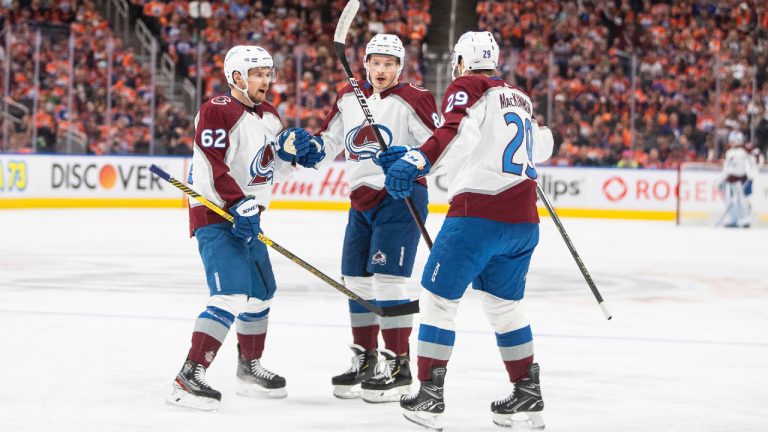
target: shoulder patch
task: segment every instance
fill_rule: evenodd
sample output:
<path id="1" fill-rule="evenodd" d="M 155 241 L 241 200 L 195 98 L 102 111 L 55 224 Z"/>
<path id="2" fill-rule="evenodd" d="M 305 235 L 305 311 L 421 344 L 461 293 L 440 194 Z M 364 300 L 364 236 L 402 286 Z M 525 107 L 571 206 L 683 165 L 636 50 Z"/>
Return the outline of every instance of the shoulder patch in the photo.
<path id="1" fill-rule="evenodd" d="M 233 100 L 228 96 L 218 96 L 211 99 L 210 102 L 215 105 L 225 105 L 231 102 Z"/>
<path id="2" fill-rule="evenodd" d="M 428 92 L 428 89 L 425 88 L 420 86 L 414 85 L 416 84 L 409 83 L 409 85 L 410 87 L 419 91 L 426 92 Z"/>

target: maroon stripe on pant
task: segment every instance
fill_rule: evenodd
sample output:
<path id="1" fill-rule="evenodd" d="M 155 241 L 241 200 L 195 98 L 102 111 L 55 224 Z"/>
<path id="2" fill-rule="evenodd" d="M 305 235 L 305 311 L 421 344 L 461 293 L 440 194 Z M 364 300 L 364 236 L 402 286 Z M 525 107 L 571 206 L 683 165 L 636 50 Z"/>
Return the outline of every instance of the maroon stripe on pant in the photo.
<path id="1" fill-rule="evenodd" d="M 261 359 L 265 344 L 266 333 L 261 334 L 249 335 L 237 333 L 238 342 L 240 347 L 240 352 L 244 360 Z"/>
<path id="2" fill-rule="evenodd" d="M 222 344 L 215 338 L 205 333 L 199 332 L 193 332 L 192 337 L 192 345 L 189 351 L 187 358 L 208 368 L 215 357 Z"/>
<path id="3" fill-rule="evenodd" d="M 514 383 L 523 378 L 527 377 L 527 370 L 529 365 L 533 363 L 533 356 L 530 356 L 520 360 L 508 361 L 504 361 L 504 364 L 509 376 L 510 382 Z"/>
<path id="4" fill-rule="evenodd" d="M 418 373 L 418 377 L 419 381 L 430 381 L 431 379 L 430 372 L 431 368 L 442 366 L 447 366 L 449 360 L 439 360 L 431 358 L 419 356 L 417 357 Z"/>
<path id="5" fill-rule="evenodd" d="M 399 355 L 408 353 L 409 343 L 409 339 L 412 329 L 411 327 L 401 328 L 385 329 L 381 330 L 382 335 L 384 342 L 385 348 L 390 350 Z"/>
<path id="6" fill-rule="evenodd" d="M 378 336 L 380 325 L 373 325 L 375 326 L 352 327 L 353 343 L 361 346 L 365 350 L 376 350 L 378 346 Z"/>

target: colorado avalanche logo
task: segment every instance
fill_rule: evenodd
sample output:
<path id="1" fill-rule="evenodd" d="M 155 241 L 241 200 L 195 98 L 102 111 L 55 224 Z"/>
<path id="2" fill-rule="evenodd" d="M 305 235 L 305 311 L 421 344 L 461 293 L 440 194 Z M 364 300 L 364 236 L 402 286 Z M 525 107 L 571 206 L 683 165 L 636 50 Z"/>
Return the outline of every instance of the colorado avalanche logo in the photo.
<path id="1" fill-rule="evenodd" d="M 265 137 L 265 144 L 257 154 L 251 163 L 250 174 L 252 178 L 248 186 L 263 184 L 272 183 L 274 163 L 274 155 L 271 143 L 267 143 Z"/>
<path id="2" fill-rule="evenodd" d="M 349 160 L 354 161 L 358 161 L 372 158 L 380 149 L 374 130 L 367 122 L 363 122 L 360 126 L 352 129 L 348 132 L 345 138 L 345 147 L 347 151 Z M 382 124 L 376 124 L 387 146 L 391 145 L 393 137 L 391 130 Z"/>
<path id="3" fill-rule="evenodd" d="M 232 101 L 231 100 L 228 96 L 218 96 L 211 99 L 211 103 L 213 104 L 220 105 L 225 105 Z"/>

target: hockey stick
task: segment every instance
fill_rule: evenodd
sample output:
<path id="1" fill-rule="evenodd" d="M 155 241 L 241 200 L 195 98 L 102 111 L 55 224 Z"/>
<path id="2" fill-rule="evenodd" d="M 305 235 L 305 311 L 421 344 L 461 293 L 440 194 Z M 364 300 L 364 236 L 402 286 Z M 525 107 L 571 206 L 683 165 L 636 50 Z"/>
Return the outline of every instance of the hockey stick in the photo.
<path id="1" fill-rule="evenodd" d="M 258 240 L 275 250 L 347 296 L 361 306 L 379 316 L 390 317 L 405 315 L 410 315 L 418 312 L 418 301 L 414 301 L 394 306 L 382 307 L 373 304 L 363 299 L 359 296 L 289 251 L 271 240 L 262 233 L 259 233 Z M 179 189 L 230 222 L 234 222 L 234 217 L 221 208 L 171 176 L 161 168 L 153 164 L 150 167 L 150 171 Z"/>
<path id="2" fill-rule="evenodd" d="M 360 6 L 358 0 L 349 0 L 339 18 L 334 37 L 334 46 L 338 57 L 341 62 L 356 97 L 364 113 L 366 120 L 373 130 L 380 147 L 382 151 L 388 149 L 380 132 L 376 125 L 365 97 L 358 85 L 345 54 L 345 40 L 352 22 Z M 415 207 L 411 198 L 407 197 L 405 200 L 407 206 L 419 230 L 429 249 L 432 249 L 433 243 Z"/>
<path id="3" fill-rule="evenodd" d="M 603 312 L 607 320 L 612 319 L 612 314 L 607 307 L 591 276 L 586 268 L 564 228 L 551 203 L 541 186 L 537 183 L 537 191 L 539 196 L 553 220 L 563 239 L 576 262 L 581 272 Z"/>

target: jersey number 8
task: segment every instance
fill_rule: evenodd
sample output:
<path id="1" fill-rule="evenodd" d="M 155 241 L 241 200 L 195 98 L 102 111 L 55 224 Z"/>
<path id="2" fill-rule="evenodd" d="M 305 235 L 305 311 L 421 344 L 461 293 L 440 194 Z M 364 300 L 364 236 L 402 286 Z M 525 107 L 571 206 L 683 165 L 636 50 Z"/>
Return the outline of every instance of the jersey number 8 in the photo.
<path id="1" fill-rule="evenodd" d="M 517 126 L 517 131 L 514 136 L 505 149 L 503 154 L 502 171 L 506 173 L 511 173 L 517 175 L 521 175 L 525 170 L 525 175 L 531 179 L 537 179 L 537 173 L 531 160 L 532 156 L 533 137 L 531 120 L 527 118 L 523 121 L 520 116 L 513 112 L 509 112 L 503 115 L 507 126 L 513 123 Z M 525 140 L 526 160 L 522 163 L 517 163 L 513 162 L 513 157 L 523 143 Z"/>

